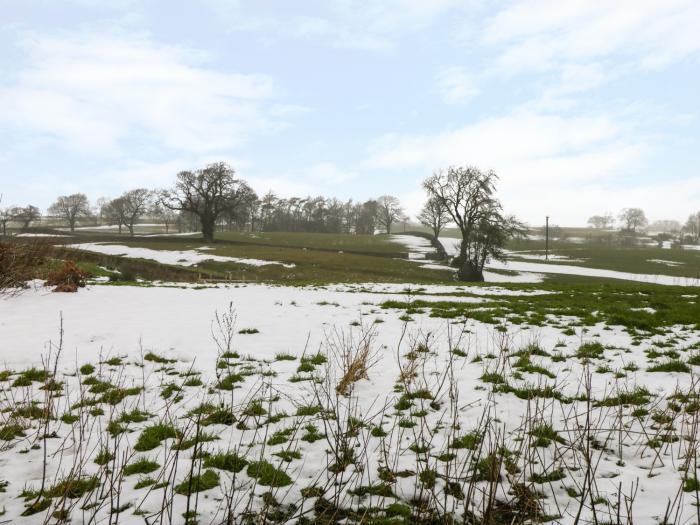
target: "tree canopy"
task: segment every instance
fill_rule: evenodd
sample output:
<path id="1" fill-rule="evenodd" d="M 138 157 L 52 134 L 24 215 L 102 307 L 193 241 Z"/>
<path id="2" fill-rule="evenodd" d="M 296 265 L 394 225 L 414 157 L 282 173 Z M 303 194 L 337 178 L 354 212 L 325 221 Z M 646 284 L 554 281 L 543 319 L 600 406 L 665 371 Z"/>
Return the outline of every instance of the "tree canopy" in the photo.
<path id="1" fill-rule="evenodd" d="M 505 215 L 500 202 L 495 194 L 498 177 L 493 170 L 483 171 L 473 166 L 456 167 L 452 166 L 446 170 L 438 171 L 423 182 L 429 198 L 437 199 L 445 208 L 450 218 L 460 230 L 462 239 L 459 256 L 454 261 L 458 268 L 458 279 L 466 281 L 484 281 L 483 270 L 486 263 L 490 258 L 503 259 L 504 255 L 503 248 L 509 238 L 524 233 L 525 226 L 514 217 Z"/>

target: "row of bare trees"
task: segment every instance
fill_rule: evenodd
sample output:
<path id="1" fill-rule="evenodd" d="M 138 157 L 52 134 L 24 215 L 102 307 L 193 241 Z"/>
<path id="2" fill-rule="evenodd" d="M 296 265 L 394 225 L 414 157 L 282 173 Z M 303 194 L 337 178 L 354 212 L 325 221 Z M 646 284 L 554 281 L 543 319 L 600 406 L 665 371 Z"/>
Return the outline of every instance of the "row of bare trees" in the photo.
<path id="1" fill-rule="evenodd" d="M 621 230 L 628 233 L 635 234 L 645 229 L 658 233 L 683 236 L 690 242 L 696 244 L 700 242 L 700 211 L 691 214 L 682 226 L 680 222 L 673 220 L 658 220 L 650 224 L 644 212 L 641 208 L 623 208 L 617 217 Z M 616 222 L 614 216 L 610 213 L 591 216 L 588 220 L 588 224 L 594 228 L 599 229 L 610 229 L 614 227 Z"/>
<path id="2" fill-rule="evenodd" d="M 205 240 L 213 240 L 214 232 L 218 225 L 244 227 L 248 225 L 251 230 L 272 231 L 298 231 L 336 233 L 373 234 L 380 227 L 389 234 L 394 224 L 407 218 L 397 198 L 387 195 L 361 203 L 356 203 L 351 200 L 346 202 L 322 197 L 293 198 L 280 198 L 270 191 L 260 199 L 246 182 L 235 177 L 235 171 L 225 163 L 215 163 L 195 171 L 183 171 L 178 174 L 173 189 L 160 191 L 158 201 L 164 209 L 189 214 L 197 218 Z"/>
<path id="3" fill-rule="evenodd" d="M 618 215 L 617 219 L 619 220 L 622 230 L 634 233 L 641 229 L 645 228 L 648 224 L 648 220 L 643 210 L 639 208 L 623 208 Z M 606 213 L 601 215 L 594 215 L 589 218 L 587 222 L 589 225 L 597 229 L 611 229 L 615 224 L 615 217 L 610 213 Z"/>
<path id="4" fill-rule="evenodd" d="M 321 197 L 280 199 L 270 191 L 260 199 L 244 180 L 236 178 L 234 169 L 225 163 L 215 163 L 198 170 L 178 172 L 173 188 L 155 192 L 144 189 L 129 190 L 116 199 L 101 202 L 99 214 L 106 223 L 127 228 L 132 236 L 138 220 L 149 212 L 168 224 L 177 217 L 185 217 L 200 228 L 206 241 L 213 241 L 215 230 L 223 225 L 249 226 L 251 230 L 374 234 L 379 227 L 389 234 L 394 224 L 408 219 L 397 197 L 386 195 L 362 203 L 346 202 Z M 419 217 L 421 222 L 431 228 L 436 238 L 445 225 L 452 223 L 458 227 L 462 236 L 461 249 L 454 262 L 461 280 L 483 280 L 483 268 L 489 258 L 502 258 L 506 239 L 525 232 L 524 225 L 511 216 L 505 215 L 496 194 L 497 175 L 492 171 L 482 171 L 472 166 L 450 168 L 435 173 L 423 183 L 429 199 Z M 50 214 L 63 218 L 73 232 L 78 220 L 91 214 L 89 202 L 84 193 L 60 197 L 49 209 Z"/>
<path id="5" fill-rule="evenodd" d="M 28 205 L 23 207 L 19 206 L 15 206 L 6 208 L 0 208 L 0 225 L 2 228 L 3 235 L 6 235 L 7 224 L 11 222 L 20 224 L 22 229 L 26 229 L 36 220 L 41 217 L 41 212 L 36 206 Z"/>
<path id="6" fill-rule="evenodd" d="M 93 210 L 86 195 L 81 193 L 61 196 L 48 209 L 48 214 L 61 220 L 73 231 L 81 220 L 96 219 L 104 224 L 118 226 L 120 234 L 125 228 L 133 237 L 135 227 L 145 216 L 165 225 L 167 233 L 172 225 L 177 224 L 179 229 L 201 229 L 205 240 L 212 240 L 216 229 L 263 231 L 291 231 L 337 233 L 373 234 L 380 229 L 389 234 L 396 223 L 407 219 L 399 200 L 394 196 L 386 195 L 363 202 L 345 201 L 326 197 L 280 198 L 270 191 L 260 198 L 244 180 L 237 178 L 234 169 L 224 163 L 215 163 L 198 170 L 177 173 L 175 185 L 170 189 L 153 191 L 143 188 L 130 190 L 113 199 L 100 198 Z M 17 207 L 0 210 L 0 224 L 5 235 L 8 222 L 20 223 L 24 230 L 41 217 L 40 210 L 32 205 L 24 208 Z"/>

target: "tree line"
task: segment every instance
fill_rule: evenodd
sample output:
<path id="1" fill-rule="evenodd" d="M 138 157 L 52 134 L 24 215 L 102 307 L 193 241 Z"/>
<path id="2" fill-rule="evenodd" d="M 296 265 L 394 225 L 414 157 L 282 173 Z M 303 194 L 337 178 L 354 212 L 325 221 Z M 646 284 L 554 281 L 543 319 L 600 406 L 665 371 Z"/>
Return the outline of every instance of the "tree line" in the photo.
<path id="1" fill-rule="evenodd" d="M 243 180 L 236 177 L 234 169 L 224 163 L 216 163 L 199 170 L 179 172 L 173 188 L 158 190 L 139 188 L 127 191 L 114 199 L 100 198 L 93 207 L 86 195 L 82 193 L 60 196 L 47 210 L 48 215 L 62 221 L 72 232 L 81 221 L 91 220 L 126 230 L 133 236 L 137 224 L 146 217 L 164 225 L 167 233 L 174 227 L 181 231 L 201 230 L 206 240 L 213 240 L 214 231 L 231 230 L 307 232 L 361 234 L 375 234 L 378 230 L 389 234 L 397 223 L 409 220 L 398 198 L 389 194 L 362 202 L 346 201 L 320 196 L 281 198 L 270 191 L 261 197 Z M 17 223 L 24 230 L 43 216 L 37 207 L 29 205 L 25 207 L 0 208 L 0 222 L 5 236 L 8 222 Z"/>
<path id="2" fill-rule="evenodd" d="M 173 225 L 180 231 L 201 231 L 205 241 L 213 241 L 215 230 L 310 232 L 346 234 L 374 234 L 378 231 L 391 233 L 393 225 L 408 220 L 398 197 L 387 195 L 361 202 L 323 197 L 278 197 L 271 191 L 260 197 L 227 163 L 218 162 L 196 170 L 178 172 L 172 188 L 157 190 L 140 188 L 127 191 L 115 199 L 100 199 L 93 208 L 83 193 L 61 196 L 47 209 L 49 214 L 64 221 L 73 232 L 79 221 L 92 217 L 104 223 L 126 229 L 134 236 L 135 225 L 145 216 L 165 225 L 166 234 Z M 503 259 L 505 242 L 510 238 L 525 235 L 527 227 L 512 215 L 505 214 L 496 191 L 498 176 L 493 170 L 485 171 L 473 166 L 452 166 L 435 172 L 422 183 L 427 199 L 417 219 L 438 237 L 445 226 L 454 225 L 459 230 L 462 240 L 459 255 L 451 262 L 457 267 L 459 280 L 483 281 L 483 270 L 488 259 Z M 37 207 L 29 206 L 0 209 L 0 221 L 5 235 L 7 222 L 19 222 L 25 229 L 42 215 Z M 624 231 L 634 233 L 649 225 L 644 212 L 638 208 L 626 208 L 618 215 Z M 700 211 L 690 217 L 683 229 L 694 243 L 700 242 Z M 609 228 L 614 222 L 610 214 L 590 217 L 589 224 L 597 228 Z"/>
<path id="3" fill-rule="evenodd" d="M 673 220 L 658 220 L 650 224 L 644 211 L 640 208 L 624 208 L 619 213 L 617 218 L 620 229 L 623 233 L 636 234 L 646 229 L 659 233 L 679 236 L 684 238 L 690 242 L 696 244 L 700 243 L 700 211 L 691 214 L 682 226 L 680 222 Z M 591 216 L 588 220 L 588 224 L 594 228 L 599 229 L 610 229 L 614 227 L 616 223 L 615 217 L 610 213 Z"/>

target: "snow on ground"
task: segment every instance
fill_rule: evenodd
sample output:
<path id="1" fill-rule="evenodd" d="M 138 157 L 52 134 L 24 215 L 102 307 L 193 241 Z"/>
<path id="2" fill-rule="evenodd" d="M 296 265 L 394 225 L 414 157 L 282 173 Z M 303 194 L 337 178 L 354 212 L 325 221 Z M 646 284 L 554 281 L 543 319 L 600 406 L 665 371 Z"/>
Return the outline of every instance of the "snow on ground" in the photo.
<path id="1" fill-rule="evenodd" d="M 519 283 L 523 284 L 528 283 L 540 283 L 544 281 L 544 277 L 541 273 L 525 272 L 519 272 L 512 274 L 508 273 L 508 274 L 489 271 L 486 269 L 483 273 L 485 282 L 504 283 Z"/>
<path id="2" fill-rule="evenodd" d="M 409 248 L 409 260 L 420 263 L 422 268 L 437 270 L 444 270 L 454 273 L 455 269 L 438 262 L 428 263 L 424 263 L 426 253 L 434 253 L 435 251 L 430 242 L 422 237 L 406 235 L 394 235 L 391 239 L 402 244 Z M 494 272 L 484 271 L 484 278 L 486 282 L 537 283 L 544 281 L 544 276 L 534 273 L 505 274 Z M 445 248 L 449 255 L 452 251 L 459 251 L 459 242 L 457 242 L 455 247 L 453 241 L 460 241 L 457 239 L 447 238 L 450 249 Z"/>
<path id="3" fill-rule="evenodd" d="M 548 259 L 552 261 L 582 262 L 586 259 L 578 258 L 572 258 L 564 255 L 550 254 L 547 256 L 540 254 L 530 253 L 529 249 L 528 251 L 516 251 L 504 250 L 505 254 L 510 257 L 532 260 L 546 261 Z"/>
<path id="4" fill-rule="evenodd" d="M 393 235 L 389 238 L 395 242 L 402 244 L 409 249 L 409 259 L 424 260 L 426 259 L 426 254 L 431 253 L 435 253 L 435 249 L 429 240 L 422 237 L 411 235 Z"/>
<path id="5" fill-rule="evenodd" d="M 163 232 L 157 233 L 149 233 L 135 234 L 135 236 L 140 237 L 152 237 L 175 236 L 183 236 L 188 237 L 201 235 L 201 232 L 194 231 L 196 232 L 178 232 L 172 233 L 174 232 L 167 233 Z"/>
<path id="6" fill-rule="evenodd" d="M 234 336 L 234 348 L 239 354 L 272 361 L 278 353 L 313 354 L 336 334 L 358 334 L 357 321 L 368 327 L 380 319 L 372 345 L 378 360 L 355 390 L 361 416 L 376 413 L 388 395 L 396 403 L 394 385 L 402 371 L 396 358 L 430 336 L 431 354 L 422 373 L 426 379 L 445 370 L 450 348 L 459 347 L 470 354 L 452 369 L 460 392 L 458 418 L 464 433 L 476 427 L 486 408 L 498 422 L 498 430 L 519 428 L 532 405 L 510 394 L 501 394 L 491 403 L 479 378 L 494 367 L 504 341 L 511 350 L 536 342 L 543 349 L 574 354 L 582 339 L 627 350 L 609 353 L 608 364 L 617 368 L 635 361 L 643 368 L 629 373 L 628 382 L 643 385 L 653 392 L 670 393 L 670 384 L 687 385 L 690 374 L 655 374 L 644 371 L 645 351 L 651 344 L 632 345 L 632 338 L 620 328 L 597 326 L 568 335 L 555 327 L 510 327 L 505 335 L 488 325 L 469 319 L 464 325 L 416 312 L 408 325 L 398 317 L 402 312 L 377 308 L 377 303 L 391 297 L 361 290 L 362 285 L 300 288 L 260 285 L 210 287 L 205 289 L 92 286 L 73 294 L 52 293 L 40 288 L 0 302 L 0 358 L 10 368 L 41 366 L 50 342 L 57 344 L 61 319 L 63 323 L 63 358 L 58 369 L 71 375 L 77 366 L 120 355 L 139 362 L 143 352 L 152 351 L 164 357 L 178 359 L 176 370 L 187 370 L 191 363 L 208 378 L 213 378 L 219 353 L 211 337 L 214 312 L 225 312 L 230 302 L 236 307 L 236 328 L 256 328 L 260 333 Z M 604 458 L 596 463 L 597 489 L 602 496 L 617 502 L 616 489 L 640 483 L 635 518 L 640 523 L 649 523 L 666 509 L 666 500 L 675 498 L 682 475 L 676 469 L 676 450 L 668 461 L 656 462 L 656 454 L 640 445 L 626 444 L 617 451 L 602 447 L 593 453 Z M 11 481 L 5 493 L 0 493 L 0 508 L 7 508 L 6 518 L 15 519 L 25 506 L 16 494 L 25 486 L 38 487 L 42 473 L 41 450 L 28 450 L 26 454 L 0 454 L 0 478 Z M 325 470 L 328 445 L 323 439 L 314 443 L 298 442 L 303 458 L 287 466 L 295 484 L 288 492 L 278 492 L 276 497 L 293 499 Z M 277 374 L 268 378 L 286 412 L 294 414 L 296 407 L 287 400 L 310 395 L 306 383 L 288 382 L 300 362 L 280 361 L 269 364 Z M 554 503 L 562 503 L 562 523 L 573 523 L 577 507 L 564 489 L 583 481 L 586 469 L 572 468 L 564 481 L 537 485 L 549 497 L 540 501 L 552 512 Z M 120 488 L 120 503 L 134 505 L 119 516 L 122 523 L 142 523 L 144 518 L 132 514 L 138 504 L 152 510 L 160 504 L 163 492 L 134 488 L 138 476 L 129 477 Z M 583 370 L 576 360 L 545 363 L 555 374 L 558 392 L 571 396 L 580 385 Z M 173 381 L 166 373 L 148 368 L 145 410 L 158 415 L 176 408 L 161 398 L 160 381 Z M 251 441 L 251 431 L 228 425 L 206 427 L 222 439 L 210 445 L 215 450 L 228 444 Z M 203 493 L 199 501 L 199 523 L 216 522 L 219 488 Z M 43 440 L 61 453 L 48 462 L 49 475 L 54 475 L 60 458 L 68 469 L 75 453 L 60 440 Z M 593 395 L 599 398 L 612 388 L 612 374 L 593 374 Z M 549 400 L 537 409 L 553 415 L 556 429 L 562 430 L 560 417 L 571 418 L 570 410 L 548 409 Z M 688 523 L 696 513 L 689 494 L 677 523 Z M 254 375 L 230 395 L 242 403 L 256 379 Z M 122 380 L 139 384 L 145 373 L 138 367 L 128 367 Z M 414 493 L 411 479 L 398 482 L 394 489 L 408 500 Z M 415 456 L 406 448 L 395 469 L 415 467 Z M 407 296 L 402 285 L 384 285 L 383 292 L 394 290 L 394 299 L 404 300 Z M 190 468 L 189 454 L 181 453 L 179 476 Z M 378 453 L 371 447 L 368 472 L 376 471 Z M 175 496 L 177 517 L 184 511 L 185 497 Z M 549 448 L 538 448 L 538 464 L 551 456 Z M 160 459 L 161 448 L 137 456 Z M 245 453 L 254 458 L 261 445 L 251 445 Z M 685 344 L 696 343 L 700 336 L 684 334 Z M 439 431 L 433 443 L 441 448 L 446 439 Z M 404 448 L 413 443 L 412 432 L 406 430 Z M 619 435 L 626 440 L 637 434 L 629 428 Z M 605 505 L 597 507 L 600 519 L 608 518 Z M 17 519 L 17 523 L 32 524 L 37 516 Z M 480 288 L 495 293 L 505 292 L 496 287 Z M 611 425 L 619 415 L 616 407 L 610 417 Z M 564 464 L 568 459 L 555 455 L 554 461 Z M 191 408 L 199 398 L 184 400 Z M 75 511 L 73 521 L 78 523 L 82 513 Z M 139 434 L 134 432 L 127 439 L 134 441 Z M 245 469 L 237 479 L 245 482 Z M 558 450 L 569 455 L 567 445 Z M 376 291 L 380 285 L 366 285 Z"/>
<path id="7" fill-rule="evenodd" d="M 568 265 L 553 265 L 516 261 L 490 261 L 486 268 L 532 272 L 598 277 L 625 280 L 653 284 L 687 286 L 700 286 L 700 279 L 674 276 L 647 274 L 641 274 Z"/>
<path id="8" fill-rule="evenodd" d="M 119 225 L 95 225 L 93 226 L 87 226 L 75 227 L 74 230 L 92 231 L 93 230 L 118 230 L 120 229 Z M 155 223 L 142 223 L 134 225 L 135 229 L 147 227 L 149 228 L 154 227 L 161 227 L 165 228 L 163 224 Z M 64 231 L 70 231 L 70 228 L 57 228 Z M 123 225 L 121 229 L 127 229 Z"/>
<path id="9" fill-rule="evenodd" d="M 160 250 L 111 244 L 101 243 L 84 243 L 65 245 L 69 248 L 78 249 L 129 258 L 137 258 L 154 260 L 160 263 L 165 264 L 184 266 L 193 266 L 205 261 L 230 262 L 252 266 L 281 265 L 289 269 L 296 266 L 292 263 L 284 263 L 276 261 L 213 255 L 199 252 L 199 250 Z M 208 250 L 212 248 L 204 247 Z"/>
<path id="10" fill-rule="evenodd" d="M 457 256 L 459 253 L 461 245 L 461 238 L 447 237 L 439 237 L 439 241 L 443 246 L 448 256 L 453 257 Z"/>
<path id="11" fill-rule="evenodd" d="M 505 274 L 486 270 L 483 273 L 485 282 L 494 283 L 518 283 L 522 284 L 533 283 L 541 283 L 544 279 L 544 275 L 540 274 L 524 272 L 518 272 L 513 274 L 509 273 Z M 437 270 L 443 270 L 451 273 L 452 274 L 456 274 L 456 269 L 443 263 L 429 263 L 425 264 L 420 264 L 422 268 Z"/>
<path id="12" fill-rule="evenodd" d="M 685 263 L 677 261 L 672 261 L 660 259 L 648 259 L 647 262 L 649 262 L 661 264 L 668 266 L 677 266 L 684 265 Z"/>
<path id="13" fill-rule="evenodd" d="M 41 237 L 39 238 L 46 237 L 72 237 L 69 235 L 54 234 L 38 233 L 20 233 L 15 235 L 15 237 Z"/>
<path id="14" fill-rule="evenodd" d="M 535 263 L 519 261 L 507 261 L 503 262 L 491 260 L 486 265 L 486 269 L 495 269 L 510 270 L 520 272 L 543 273 L 588 276 L 625 280 L 653 284 L 689 286 L 700 286 L 700 279 L 692 278 L 650 274 L 641 274 L 569 265 Z M 449 256 L 458 255 L 461 241 L 462 240 L 440 236 L 440 240 Z"/>
<path id="15" fill-rule="evenodd" d="M 528 296 L 537 295 L 547 295 L 555 292 L 544 290 L 522 290 L 503 288 L 495 286 L 471 285 L 461 283 L 453 285 L 409 284 L 387 283 L 363 283 L 359 284 L 337 284 L 329 285 L 324 288 L 336 292 L 364 292 L 382 294 L 390 294 L 413 295 L 417 293 L 432 295 L 464 293 L 474 295 Z"/>
<path id="16" fill-rule="evenodd" d="M 10 300 L 0 300 L 0 329 L 2 336 L 0 358 L 13 368 L 38 361 L 47 341 L 56 339 L 61 314 L 64 320 L 66 349 L 72 357 L 77 356 L 79 361 L 94 359 L 100 353 L 138 355 L 138 344 L 141 339 L 145 348 L 155 348 L 171 357 L 186 360 L 194 357 L 205 362 L 202 367 L 216 359 L 216 352 L 212 345 L 202 343 L 211 340 L 211 324 L 215 311 L 224 311 L 231 301 L 237 309 L 238 327 L 257 327 L 261 333 L 255 340 L 254 354 L 260 358 L 272 358 L 276 353 L 289 351 L 300 354 L 310 333 L 314 336 L 309 346 L 313 351 L 322 339 L 324 330 L 334 325 L 343 326 L 362 318 L 362 314 L 373 311 L 380 317 L 387 317 L 386 312 L 376 310 L 373 304 L 393 298 L 383 294 L 360 291 L 350 293 L 341 290 L 352 285 L 316 289 L 252 284 L 248 285 L 209 287 L 205 289 L 160 288 L 109 286 L 89 286 L 74 294 L 53 293 L 47 288 L 39 287 Z M 382 289 L 401 301 L 409 296 L 404 291 L 411 285 L 384 285 Z M 399 327 L 388 324 L 382 327 L 386 343 L 399 334 Z M 425 287 L 427 292 L 451 292 L 453 287 Z M 445 324 L 428 318 L 427 325 Z M 478 302 L 478 298 L 465 297 L 460 299 Z M 498 289 L 492 288 L 490 293 L 500 293 Z M 370 289 L 383 286 L 369 284 Z M 375 318 L 371 314 L 366 322 Z"/>

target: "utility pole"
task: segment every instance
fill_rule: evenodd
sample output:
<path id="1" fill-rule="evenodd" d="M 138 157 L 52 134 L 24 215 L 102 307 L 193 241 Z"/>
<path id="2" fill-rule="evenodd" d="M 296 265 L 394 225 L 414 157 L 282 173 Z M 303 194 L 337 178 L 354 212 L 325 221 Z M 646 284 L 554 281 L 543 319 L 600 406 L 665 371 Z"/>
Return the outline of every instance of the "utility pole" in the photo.
<path id="1" fill-rule="evenodd" d="M 545 237 L 545 243 L 546 241 L 545 248 L 545 259 L 547 263 L 548 261 L 548 254 L 549 234 L 549 216 L 546 216 Z"/>

